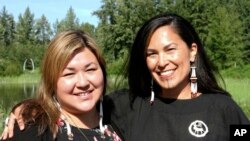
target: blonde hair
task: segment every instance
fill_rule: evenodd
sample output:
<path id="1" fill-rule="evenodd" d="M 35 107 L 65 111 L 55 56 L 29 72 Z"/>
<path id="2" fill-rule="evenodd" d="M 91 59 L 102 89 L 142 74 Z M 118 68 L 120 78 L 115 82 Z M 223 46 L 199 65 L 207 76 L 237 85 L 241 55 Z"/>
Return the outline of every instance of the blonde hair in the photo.
<path id="1" fill-rule="evenodd" d="M 52 40 L 49 45 L 44 55 L 43 62 L 41 68 L 41 77 L 40 84 L 38 88 L 38 92 L 37 99 L 40 104 L 44 110 L 48 118 L 46 122 L 41 124 L 43 129 L 47 123 L 55 138 L 57 131 L 57 127 L 56 123 L 60 115 L 60 112 L 56 105 L 54 100 L 54 96 L 56 92 L 57 83 L 59 76 L 69 61 L 73 56 L 77 52 L 81 50 L 86 47 L 91 50 L 91 51 L 96 57 L 102 69 L 103 74 L 104 78 L 104 89 L 103 94 L 105 93 L 106 83 L 106 77 L 105 62 L 94 40 L 86 33 L 82 31 L 78 30 L 68 30 L 70 31 L 65 31 L 58 34 Z"/>

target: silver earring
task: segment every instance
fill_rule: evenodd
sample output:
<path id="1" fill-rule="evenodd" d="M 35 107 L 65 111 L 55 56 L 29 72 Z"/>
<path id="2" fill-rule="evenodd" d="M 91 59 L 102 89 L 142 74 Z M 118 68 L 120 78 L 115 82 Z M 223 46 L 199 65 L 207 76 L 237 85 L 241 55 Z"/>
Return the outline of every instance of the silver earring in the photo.
<path id="1" fill-rule="evenodd" d="M 69 140 L 73 140 L 74 135 L 73 134 L 71 130 L 71 128 L 68 121 L 65 116 L 61 113 L 60 118 L 65 121 L 67 131 L 67 135 Z M 61 107 L 58 101 L 54 95 L 53 97 L 54 101 L 59 111 L 62 112 L 61 109 Z"/>
<path id="2" fill-rule="evenodd" d="M 99 114 L 100 116 L 99 127 L 102 134 L 103 135 L 104 135 L 105 127 L 103 125 L 103 105 L 102 104 L 103 100 L 103 96 L 101 96 L 100 101 L 100 110 Z"/>
<path id="3" fill-rule="evenodd" d="M 151 81 L 151 96 L 150 103 L 151 105 L 154 101 L 155 94 L 153 88 L 153 78 Z"/>
<path id="4" fill-rule="evenodd" d="M 193 98 L 197 96 L 197 82 L 196 71 L 196 67 L 195 66 L 191 66 L 191 74 L 190 78 L 191 84 L 191 97 Z"/>

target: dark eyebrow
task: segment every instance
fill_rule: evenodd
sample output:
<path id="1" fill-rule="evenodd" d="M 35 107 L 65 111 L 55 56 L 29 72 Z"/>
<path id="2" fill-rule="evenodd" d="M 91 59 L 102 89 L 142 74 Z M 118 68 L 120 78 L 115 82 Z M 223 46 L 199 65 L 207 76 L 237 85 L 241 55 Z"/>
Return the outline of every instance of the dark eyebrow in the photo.
<path id="1" fill-rule="evenodd" d="M 177 44 L 175 43 L 171 43 L 165 46 L 164 47 L 164 48 L 168 48 L 172 46 L 173 45 L 177 46 Z"/>
<path id="2" fill-rule="evenodd" d="M 98 66 L 98 64 L 94 62 L 91 62 L 87 64 L 83 67 L 86 68 L 92 65 Z M 74 71 L 76 69 L 73 67 L 66 67 L 64 70 Z"/>
<path id="3" fill-rule="evenodd" d="M 65 69 L 70 70 L 74 70 L 74 68 L 72 67 L 65 67 L 64 70 L 67 70 Z"/>
<path id="4" fill-rule="evenodd" d="M 176 45 L 177 47 L 177 44 L 175 43 L 170 43 L 166 45 L 162 48 L 165 49 L 171 47 L 172 45 Z M 154 49 L 147 48 L 147 51 L 154 51 Z"/>
<path id="5" fill-rule="evenodd" d="M 92 65 L 98 66 L 98 64 L 94 62 L 91 62 L 87 64 L 86 67 L 86 68 Z"/>

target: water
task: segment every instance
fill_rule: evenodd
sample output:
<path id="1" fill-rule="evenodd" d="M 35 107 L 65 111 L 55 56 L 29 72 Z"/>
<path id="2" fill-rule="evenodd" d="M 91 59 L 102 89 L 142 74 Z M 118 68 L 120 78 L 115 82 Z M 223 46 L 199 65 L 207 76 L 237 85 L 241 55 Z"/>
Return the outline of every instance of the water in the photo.
<path id="1" fill-rule="evenodd" d="M 37 84 L 0 84 L 0 107 L 3 113 L 4 112 L 10 112 L 10 111 L 14 105 L 23 100 L 26 99 L 34 97 L 36 92 L 36 88 Z"/>

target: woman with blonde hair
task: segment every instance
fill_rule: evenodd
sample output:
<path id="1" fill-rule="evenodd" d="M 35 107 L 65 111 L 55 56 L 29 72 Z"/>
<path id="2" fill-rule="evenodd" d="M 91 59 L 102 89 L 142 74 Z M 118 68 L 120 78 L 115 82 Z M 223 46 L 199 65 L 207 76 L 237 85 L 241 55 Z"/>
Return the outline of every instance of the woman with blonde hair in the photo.
<path id="1" fill-rule="evenodd" d="M 19 130 L 18 126 L 15 126 L 14 131 L 15 133 L 12 140 L 17 141 L 29 140 L 30 141 L 46 140 L 67 141 L 65 140 L 82 141 L 84 140 L 89 141 L 116 141 L 120 140 L 110 125 L 103 125 L 103 119 L 102 98 L 105 93 L 106 84 L 107 82 L 105 66 L 105 62 L 94 40 L 89 35 L 82 31 L 78 30 L 69 30 L 58 34 L 50 43 L 44 55 L 41 71 L 41 79 L 38 87 L 37 98 L 25 101 L 21 103 L 22 111 L 22 115 L 24 118 L 26 127 L 24 131 Z"/>

